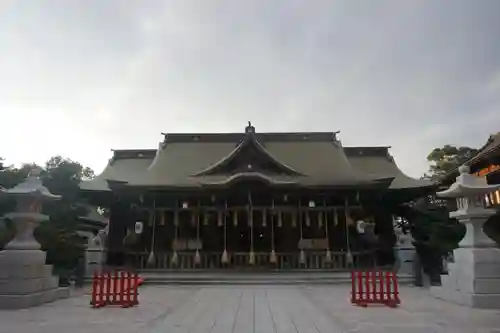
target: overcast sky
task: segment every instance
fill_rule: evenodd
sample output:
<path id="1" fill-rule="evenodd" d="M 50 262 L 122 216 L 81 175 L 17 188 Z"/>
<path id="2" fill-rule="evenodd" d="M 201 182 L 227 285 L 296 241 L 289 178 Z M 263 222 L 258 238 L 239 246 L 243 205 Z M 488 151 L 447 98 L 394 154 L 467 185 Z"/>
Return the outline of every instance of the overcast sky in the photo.
<path id="1" fill-rule="evenodd" d="M 427 170 L 426 155 L 435 147 L 448 144 L 481 146 L 491 133 L 500 131 L 500 1 L 494 0 L 394 0 L 390 1 L 356 0 L 180 0 L 176 1 L 74 0 L 1 0 L 0 7 L 0 154 L 9 163 L 42 162 L 59 153 L 101 172 L 111 155 L 110 149 L 156 148 L 162 132 L 222 132 L 242 131 L 250 119 L 258 131 L 341 131 L 339 136 L 345 146 L 391 145 L 397 164 L 408 174 L 417 177 Z"/>

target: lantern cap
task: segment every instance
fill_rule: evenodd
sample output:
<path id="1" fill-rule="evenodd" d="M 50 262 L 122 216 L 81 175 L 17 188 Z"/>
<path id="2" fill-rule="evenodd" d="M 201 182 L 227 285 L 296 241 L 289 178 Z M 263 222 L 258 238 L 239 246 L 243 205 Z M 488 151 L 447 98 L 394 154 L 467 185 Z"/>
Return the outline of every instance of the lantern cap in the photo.
<path id="1" fill-rule="evenodd" d="M 0 189 L 0 194 L 3 194 L 5 196 L 28 197 L 36 197 L 43 200 L 57 200 L 61 198 L 61 196 L 52 194 L 42 183 L 42 181 L 40 178 L 41 170 L 38 168 L 34 168 L 29 174 L 25 180 L 19 184 L 9 189 Z"/>

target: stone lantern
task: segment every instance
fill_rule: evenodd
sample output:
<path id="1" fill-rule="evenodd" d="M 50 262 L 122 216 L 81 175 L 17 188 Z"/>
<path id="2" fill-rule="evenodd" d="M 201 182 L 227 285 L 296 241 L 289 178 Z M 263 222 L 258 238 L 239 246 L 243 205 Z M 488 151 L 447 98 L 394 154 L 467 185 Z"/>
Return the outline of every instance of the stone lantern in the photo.
<path id="1" fill-rule="evenodd" d="M 5 215 L 4 218 L 12 220 L 16 226 L 16 232 L 15 236 L 0 253 L 0 308 L 26 308 L 69 296 L 69 288 L 58 288 L 58 278 L 52 275 L 52 265 L 46 265 L 46 253 L 41 250 L 41 246 L 34 237 L 33 232 L 37 225 L 50 217 L 41 213 L 42 209 L 42 202 L 50 200 L 59 200 L 60 196 L 51 194 L 49 190 L 43 186 L 39 177 L 40 171 L 35 168 L 24 182 L 10 189 L 0 189 L 0 195 L 5 198 L 13 198 L 16 203 L 16 210 Z"/>
<path id="2" fill-rule="evenodd" d="M 459 244 L 459 248 L 454 251 L 454 262 L 448 265 L 448 274 L 441 277 L 442 287 L 431 287 L 431 293 L 436 297 L 476 308 L 500 309 L 500 249 L 495 242 L 486 235 L 483 230 L 483 225 L 496 211 L 492 209 L 485 209 L 485 195 L 500 188 L 500 185 L 488 185 L 485 177 L 480 177 L 469 174 L 470 170 L 465 165 L 459 168 L 460 174 L 448 190 L 436 193 L 439 197 L 456 199 L 457 210 L 450 213 L 450 218 L 455 218 L 466 226 L 466 234 Z"/>

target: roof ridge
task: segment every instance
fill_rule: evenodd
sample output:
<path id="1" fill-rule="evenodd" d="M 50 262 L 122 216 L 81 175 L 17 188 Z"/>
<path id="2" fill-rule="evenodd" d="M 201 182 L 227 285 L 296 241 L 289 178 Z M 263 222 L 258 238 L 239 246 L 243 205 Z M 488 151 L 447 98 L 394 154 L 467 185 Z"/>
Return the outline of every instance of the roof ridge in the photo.
<path id="1" fill-rule="evenodd" d="M 162 132 L 161 135 L 166 136 L 174 135 L 179 136 L 183 135 L 187 136 L 192 135 L 208 135 L 221 136 L 235 134 L 239 135 L 243 135 L 246 133 L 238 132 Z M 266 135 L 266 134 L 270 135 L 277 134 L 277 135 L 281 134 L 285 135 L 290 134 L 294 135 L 294 134 L 298 135 L 303 134 L 329 134 L 338 133 L 341 131 L 285 131 L 283 132 L 275 131 L 272 132 L 258 132 L 257 136 L 258 135 Z"/>
<path id="2" fill-rule="evenodd" d="M 260 142 L 290 142 L 313 141 L 331 141 L 340 131 L 336 131 L 334 132 L 264 132 L 254 133 Z M 167 144 L 170 143 L 206 142 L 237 142 L 241 140 L 245 137 L 245 133 L 238 133 L 161 133 L 165 136 L 163 142 Z"/>

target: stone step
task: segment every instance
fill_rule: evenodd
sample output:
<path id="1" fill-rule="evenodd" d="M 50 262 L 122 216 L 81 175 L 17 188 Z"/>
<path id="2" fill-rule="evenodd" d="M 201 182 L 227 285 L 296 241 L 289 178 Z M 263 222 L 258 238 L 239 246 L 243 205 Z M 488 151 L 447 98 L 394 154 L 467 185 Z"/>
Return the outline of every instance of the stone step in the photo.
<path id="1" fill-rule="evenodd" d="M 20 294 L 18 295 L 36 293 L 41 291 L 54 289 L 58 287 L 58 281 L 59 281 L 57 276 L 49 276 L 47 277 L 31 279 L 20 279 L 0 280 L 0 294 L 11 295 Z"/>
<path id="2" fill-rule="evenodd" d="M 58 300 L 59 299 L 68 298 L 70 295 L 70 289 L 66 287 L 46 290 L 37 293 L 21 295 L 10 295 L 0 294 L 0 309 L 20 309 L 27 308 Z"/>
<path id="3" fill-rule="evenodd" d="M 430 294 L 435 297 L 446 301 L 450 301 L 462 305 L 470 306 L 475 308 L 490 309 L 500 309 L 500 293 L 477 294 L 465 292 L 457 290 L 452 290 L 444 286 L 440 287 L 431 287 Z"/>
<path id="4" fill-rule="evenodd" d="M 14 265 L 8 267 L 5 269 L 0 270 L 0 280 L 15 279 L 32 279 L 46 277 L 52 275 L 52 265 Z"/>
<path id="5" fill-rule="evenodd" d="M 349 284 L 351 281 L 350 273 L 346 272 L 282 272 L 256 273 L 242 272 L 240 273 L 234 272 L 162 272 L 140 271 L 140 276 L 144 278 L 145 284 L 151 284 L 162 285 L 166 284 L 185 285 L 267 285 L 288 285 L 311 284 Z M 400 284 L 412 284 L 414 280 L 412 276 L 406 275 L 401 275 L 399 279 Z"/>

